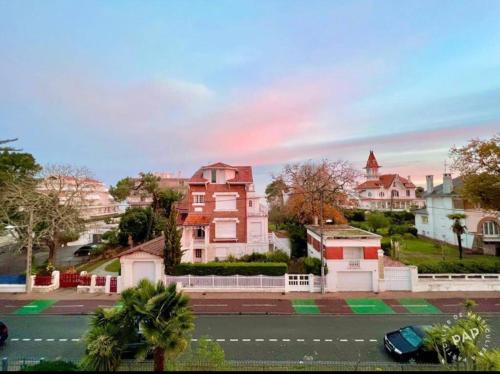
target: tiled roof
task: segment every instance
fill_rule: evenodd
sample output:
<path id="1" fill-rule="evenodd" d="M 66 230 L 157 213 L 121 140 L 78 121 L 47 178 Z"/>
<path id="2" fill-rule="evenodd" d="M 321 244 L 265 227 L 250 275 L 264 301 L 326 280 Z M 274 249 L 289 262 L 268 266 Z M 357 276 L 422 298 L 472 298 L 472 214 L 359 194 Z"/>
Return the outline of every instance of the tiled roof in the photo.
<path id="1" fill-rule="evenodd" d="M 164 241 L 164 235 L 136 246 L 118 254 L 117 257 L 120 257 L 140 251 L 145 252 L 161 257 L 163 257 Z"/>
<path id="2" fill-rule="evenodd" d="M 189 183 L 193 184 L 206 183 L 209 181 L 203 177 L 203 170 L 206 169 L 220 168 L 223 169 L 232 169 L 236 171 L 235 178 L 231 179 L 226 182 L 231 183 L 253 183 L 252 166 L 234 166 L 228 165 L 224 163 L 219 162 L 217 163 L 205 166 L 196 171 L 190 179 Z"/>
<path id="3" fill-rule="evenodd" d="M 370 153 L 366 164 L 366 168 L 380 168 L 380 167 L 377 161 L 373 151 L 370 151 Z"/>
<path id="4" fill-rule="evenodd" d="M 381 238 L 381 236 L 364 230 L 347 225 L 323 225 L 323 234 L 325 238 L 333 239 L 340 238 Z M 318 235 L 320 235 L 320 225 L 305 225 L 306 229 L 309 230 Z"/>
<path id="5" fill-rule="evenodd" d="M 392 184 L 395 178 L 398 177 L 401 183 L 407 188 L 414 188 L 416 187 L 412 182 L 407 179 L 402 177 L 397 174 L 383 174 L 385 175 L 380 175 L 378 180 L 368 180 L 358 185 L 355 189 L 377 189 L 381 187 L 388 189 Z"/>
<path id="6" fill-rule="evenodd" d="M 183 223 L 184 226 L 192 226 L 209 225 L 210 223 L 211 217 L 212 216 L 193 213 L 190 213 L 186 218 Z"/>

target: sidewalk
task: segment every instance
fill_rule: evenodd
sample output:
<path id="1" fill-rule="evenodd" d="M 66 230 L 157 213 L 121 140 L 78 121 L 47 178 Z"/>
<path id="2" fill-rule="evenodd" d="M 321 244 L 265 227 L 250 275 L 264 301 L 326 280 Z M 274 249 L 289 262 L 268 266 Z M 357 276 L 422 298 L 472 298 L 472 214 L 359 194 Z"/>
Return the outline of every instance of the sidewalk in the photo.
<path id="1" fill-rule="evenodd" d="M 444 299 L 449 298 L 472 299 L 495 298 L 500 299 L 500 293 L 495 291 L 481 292 L 398 292 L 394 291 L 378 293 L 368 292 L 349 292 L 327 293 L 326 294 L 305 292 L 291 292 L 286 294 L 277 292 L 196 292 L 184 291 L 192 299 L 243 299 L 247 300 L 256 299 L 283 300 L 305 299 L 326 300 L 340 300 L 352 298 L 394 299 L 401 299 L 405 298 L 414 299 Z M 119 300 L 119 294 L 99 294 L 77 293 L 75 288 L 64 288 L 48 293 L 0 293 L 0 300 L 31 300 L 36 299 L 41 300 L 45 299 L 58 300 Z"/>

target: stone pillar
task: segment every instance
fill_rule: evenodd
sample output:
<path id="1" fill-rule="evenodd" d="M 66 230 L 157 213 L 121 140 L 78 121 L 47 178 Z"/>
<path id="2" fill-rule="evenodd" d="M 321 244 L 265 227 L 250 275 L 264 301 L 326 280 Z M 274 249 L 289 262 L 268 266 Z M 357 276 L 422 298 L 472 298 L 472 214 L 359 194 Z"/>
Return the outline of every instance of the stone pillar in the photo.
<path id="1" fill-rule="evenodd" d="M 309 292 L 314 292 L 314 274 L 309 274 Z"/>
<path id="2" fill-rule="evenodd" d="M 377 251 L 378 259 L 378 263 L 379 279 L 383 279 L 385 278 L 384 273 L 384 253 L 382 249 L 380 249 Z"/>
<path id="3" fill-rule="evenodd" d="M 54 289 L 54 290 L 59 288 L 60 286 L 60 271 L 56 270 L 52 272 L 52 277 L 53 277 L 52 281 Z"/>
<path id="4" fill-rule="evenodd" d="M 120 294 L 122 292 L 123 288 L 122 280 L 122 276 L 117 276 L 117 293 Z"/>
<path id="5" fill-rule="evenodd" d="M 414 292 L 418 291 L 418 270 L 417 266 L 409 266 L 410 270 L 411 282 L 410 287 L 411 285 L 411 291 Z"/>
<path id="6" fill-rule="evenodd" d="M 109 275 L 106 276 L 105 287 L 105 293 L 108 294 L 112 292 L 110 292 L 111 284 L 111 276 Z"/>
<path id="7" fill-rule="evenodd" d="M 98 277 L 94 274 L 92 274 L 91 277 L 89 293 L 95 293 L 96 291 L 96 277 Z"/>
<path id="8" fill-rule="evenodd" d="M 289 280 L 288 273 L 285 273 L 284 276 L 285 282 L 284 291 L 285 293 L 289 292 Z"/>

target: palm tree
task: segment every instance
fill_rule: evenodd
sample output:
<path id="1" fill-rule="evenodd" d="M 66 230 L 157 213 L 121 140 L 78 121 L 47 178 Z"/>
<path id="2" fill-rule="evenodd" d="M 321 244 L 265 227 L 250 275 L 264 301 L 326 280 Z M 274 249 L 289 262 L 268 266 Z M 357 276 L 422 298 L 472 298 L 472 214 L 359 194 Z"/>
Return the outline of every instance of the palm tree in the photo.
<path id="1" fill-rule="evenodd" d="M 424 343 L 427 348 L 431 350 L 435 351 L 441 364 L 446 365 L 447 363 L 447 348 L 449 332 L 449 328 L 445 325 L 441 325 L 437 324 L 426 330 L 426 335 L 424 339 Z"/>
<path id="2" fill-rule="evenodd" d="M 148 351 L 153 351 L 154 365 L 154 371 L 163 371 L 166 356 L 178 354 L 187 348 L 189 340 L 189 333 L 194 329 L 193 315 L 188 306 L 188 297 L 176 291 L 176 284 L 167 287 L 160 280 L 156 285 L 144 278 L 139 283 L 137 287 L 126 290 L 122 295 L 125 310 L 129 310 L 137 319 L 139 328 L 143 335 L 148 346 Z"/>
<path id="3" fill-rule="evenodd" d="M 500 349 L 489 350 L 484 352 L 478 356 L 477 361 L 477 370 L 482 371 L 500 371 Z"/>
<path id="4" fill-rule="evenodd" d="M 453 220 L 453 223 L 451 227 L 454 233 L 456 234 L 458 243 L 459 251 L 459 258 L 461 259 L 463 258 L 463 254 L 462 241 L 461 237 L 466 231 L 466 226 L 462 224 L 461 220 L 466 218 L 466 214 L 457 213 L 453 213 L 455 214 L 449 214 L 448 217 L 451 220 Z"/>

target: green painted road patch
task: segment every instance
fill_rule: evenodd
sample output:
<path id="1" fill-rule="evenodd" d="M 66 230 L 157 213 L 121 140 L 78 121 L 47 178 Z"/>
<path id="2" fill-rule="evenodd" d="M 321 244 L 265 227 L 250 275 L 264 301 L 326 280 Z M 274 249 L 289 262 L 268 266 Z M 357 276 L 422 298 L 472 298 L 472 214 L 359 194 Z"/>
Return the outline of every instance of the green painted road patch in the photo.
<path id="1" fill-rule="evenodd" d="M 300 314 L 317 314 L 321 313 L 319 308 L 316 304 L 314 300 L 310 299 L 294 299 L 296 300 L 292 300 L 292 305 L 295 311 L 295 313 Z"/>
<path id="2" fill-rule="evenodd" d="M 33 300 L 32 302 L 19 308 L 15 310 L 14 314 L 22 315 L 29 314 L 38 314 L 42 312 L 49 307 L 57 302 L 56 300 Z"/>
<path id="3" fill-rule="evenodd" d="M 439 314 L 442 312 L 438 308 L 431 304 L 425 299 L 420 299 L 407 298 L 403 299 L 398 299 L 398 302 L 407 309 L 410 313 L 419 314 Z"/>
<path id="4" fill-rule="evenodd" d="M 346 299 L 347 303 L 351 309 L 355 314 L 395 314 L 394 310 L 389 306 L 379 299 Z"/>

